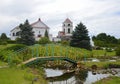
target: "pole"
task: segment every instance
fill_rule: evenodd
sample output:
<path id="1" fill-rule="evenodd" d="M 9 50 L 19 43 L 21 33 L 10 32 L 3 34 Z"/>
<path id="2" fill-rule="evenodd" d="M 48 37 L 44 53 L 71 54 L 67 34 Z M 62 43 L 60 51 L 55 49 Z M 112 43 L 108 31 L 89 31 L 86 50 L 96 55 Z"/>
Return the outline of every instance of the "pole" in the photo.
<path id="1" fill-rule="evenodd" d="M 37 55 L 35 56 L 39 57 L 38 48 L 39 46 L 36 45 L 36 51 Z"/>
<path id="2" fill-rule="evenodd" d="M 41 45 L 39 45 L 38 52 L 39 52 L 39 56 L 41 56 L 41 47 L 42 49 Z"/>
<path id="3" fill-rule="evenodd" d="M 46 56 L 48 56 L 48 45 L 46 43 Z"/>
<path id="4" fill-rule="evenodd" d="M 10 65 L 10 54 L 8 57 L 8 65 Z"/>
<path id="5" fill-rule="evenodd" d="M 61 50 L 60 54 L 61 52 L 61 57 L 62 55 L 62 45 L 60 50 Z"/>
<path id="6" fill-rule="evenodd" d="M 32 50 L 32 59 L 34 56 L 34 47 Z"/>
<path id="7" fill-rule="evenodd" d="M 54 45 L 52 43 L 52 56 L 54 56 Z"/>
<path id="8" fill-rule="evenodd" d="M 12 60 L 11 62 L 12 59 L 11 58 L 11 53 L 9 51 L 8 60 L 8 65 L 11 65 Z"/>
<path id="9" fill-rule="evenodd" d="M 68 54 L 68 48 L 66 46 L 66 58 Z"/>
<path id="10" fill-rule="evenodd" d="M 86 62 L 86 55 L 84 55 L 84 62 Z"/>

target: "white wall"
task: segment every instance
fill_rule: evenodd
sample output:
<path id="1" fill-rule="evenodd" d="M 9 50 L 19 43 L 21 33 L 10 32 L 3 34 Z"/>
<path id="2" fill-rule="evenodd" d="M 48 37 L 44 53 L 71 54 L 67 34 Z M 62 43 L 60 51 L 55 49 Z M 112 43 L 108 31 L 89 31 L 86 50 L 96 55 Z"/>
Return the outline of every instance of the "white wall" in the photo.
<path id="1" fill-rule="evenodd" d="M 65 34 L 69 34 L 68 31 L 69 28 L 70 30 L 70 35 L 73 31 L 73 24 L 72 23 L 63 23 L 63 24 L 62 28 L 63 26 L 63 32 L 65 28 Z M 70 24 L 70 26 L 67 25 Z M 65 27 L 64 25 L 65 24 Z"/>
<path id="2" fill-rule="evenodd" d="M 54 37 L 53 40 L 55 42 L 61 41 L 61 38 L 58 38 Z"/>
<path id="3" fill-rule="evenodd" d="M 40 28 L 33 28 L 33 31 L 35 36 L 34 36 L 36 41 L 37 41 L 41 38 L 37 36 L 40 35 L 42 36 L 40 37 L 44 37 L 46 29 Z M 16 33 L 20 31 L 20 28 L 15 28 L 15 29 L 11 31 L 10 36 L 11 34 L 11 40 L 15 40 L 18 36 L 16 36 Z M 49 29 L 47 29 L 48 32 L 48 36 L 49 34 Z M 49 36 L 50 38 L 51 41 L 52 37 L 52 36 Z M 13 33 L 15 33 L 15 36 L 13 36 Z"/>
<path id="4" fill-rule="evenodd" d="M 37 36 L 40 35 L 42 36 L 40 37 L 44 37 L 46 29 L 40 28 L 33 28 L 33 31 L 35 36 L 35 40 L 37 40 L 37 41 L 41 38 Z M 49 36 L 49 29 L 47 29 L 48 33 Z"/>
<path id="5" fill-rule="evenodd" d="M 14 40 L 20 36 L 16 36 L 16 34 L 16 33 L 20 31 L 20 28 L 16 28 L 14 29 L 10 32 L 10 36 L 11 40 Z M 13 32 L 15 35 L 15 36 L 13 36 Z"/>

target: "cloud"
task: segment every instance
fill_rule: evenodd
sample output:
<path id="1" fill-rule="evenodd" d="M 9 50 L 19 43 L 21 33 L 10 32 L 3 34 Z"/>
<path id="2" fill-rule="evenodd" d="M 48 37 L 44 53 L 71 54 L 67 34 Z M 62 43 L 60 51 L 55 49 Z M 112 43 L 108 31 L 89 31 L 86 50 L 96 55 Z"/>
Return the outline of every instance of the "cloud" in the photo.
<path id="1" fill-rule="evenodd" d="M 74 25 L 74 28 L 80 21 L 82 22 L 86 25 L 90 33 L 90 35 L 95 35 L 102 32 L 113 35 L 119 38 L 120 38 L 119 32 L 120 30 L 120 9 L 120 5 L 119 7 L 120 0 L 36 0 L 32 1 L 28 0 L 2 0 L 0 4 L 0 19 L 1 17 L 0 24 L 0 33 L 5 32 L 8 34 L 9 34 L 10 30 L 21 23 L 22 23 L 27 19 L 28 19 L 30 23 L 34 22 L 39 18 L 41 18 L 43 22 L 44 22 L 51 28 L 50 32 L 54 35 L 52 36 L 56 36 L 59 30 L 62 30 L 62 22 L 68 17 L 73 21 Z"/>

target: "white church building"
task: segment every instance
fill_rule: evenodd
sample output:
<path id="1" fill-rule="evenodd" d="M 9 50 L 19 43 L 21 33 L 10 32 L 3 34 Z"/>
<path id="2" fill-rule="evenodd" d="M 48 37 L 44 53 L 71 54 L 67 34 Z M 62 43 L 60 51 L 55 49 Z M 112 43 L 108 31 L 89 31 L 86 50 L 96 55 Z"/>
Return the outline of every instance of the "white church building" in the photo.
<path id="1" fill-rule="evenodd" d="M 42 37 L 44 37 L 45 33 L 46 29 L 47 30 L 49 37 L 49 38 L 52 42 L 52 36 L 49 32 L 50 28 L 44 23 L 42 22 L 40 18 L 39 17 L 38 21 L 34 22 L 35 23 L 29 24 L 32 26 L 34 34 L 35 40 L 37 41 Z M 15 40 L 16 38 L 20 38 L 19 34 L 20 30 L 19 26 L 16 27 L 10 31 L 11 40 Z"/>
<path id="2" fill-rule="evenodd" d="M 62 31 L 60 31 L 58 32 L 58 36 L 56 36 L 62 40 L 70 40 L 72 35 L 73 29 L 73 22 L 68 18 L 66 18 L 64 22 L 62 24 Z"/>

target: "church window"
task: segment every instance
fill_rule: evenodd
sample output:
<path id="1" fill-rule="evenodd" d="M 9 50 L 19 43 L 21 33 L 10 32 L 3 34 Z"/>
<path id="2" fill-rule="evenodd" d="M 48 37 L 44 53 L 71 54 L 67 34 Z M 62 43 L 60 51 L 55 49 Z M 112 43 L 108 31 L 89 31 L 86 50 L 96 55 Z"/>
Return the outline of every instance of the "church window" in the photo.
<path id="1" fill-rule="evenodd" d="M 68 28 L 68 33 L 70 33 L 70 28 Z"/>
<path id="2" fill-rule="evenodd" d="M 13 36 L 15 36 L 15 33 L 13 33 Z"/>
<path id="3" fill-rule="evenodd" d="M 16 36 L 19 36 L 20 34 L 20 32 L 18 32 L 17 31 Z"/>
<path id="4" fill-rule="evenodd" d="M 66 24 L 62 25 L 65 26 L 65 25 Z"/>
<path id="5" fill-rule="evenodd" d="M 41 37 L 40 33 L 38 36 L 39 37 Z"/>
<path id="6" fill-rule="evenodd" d="M 70 24 L 67 25 L 70 26 Z"/>

